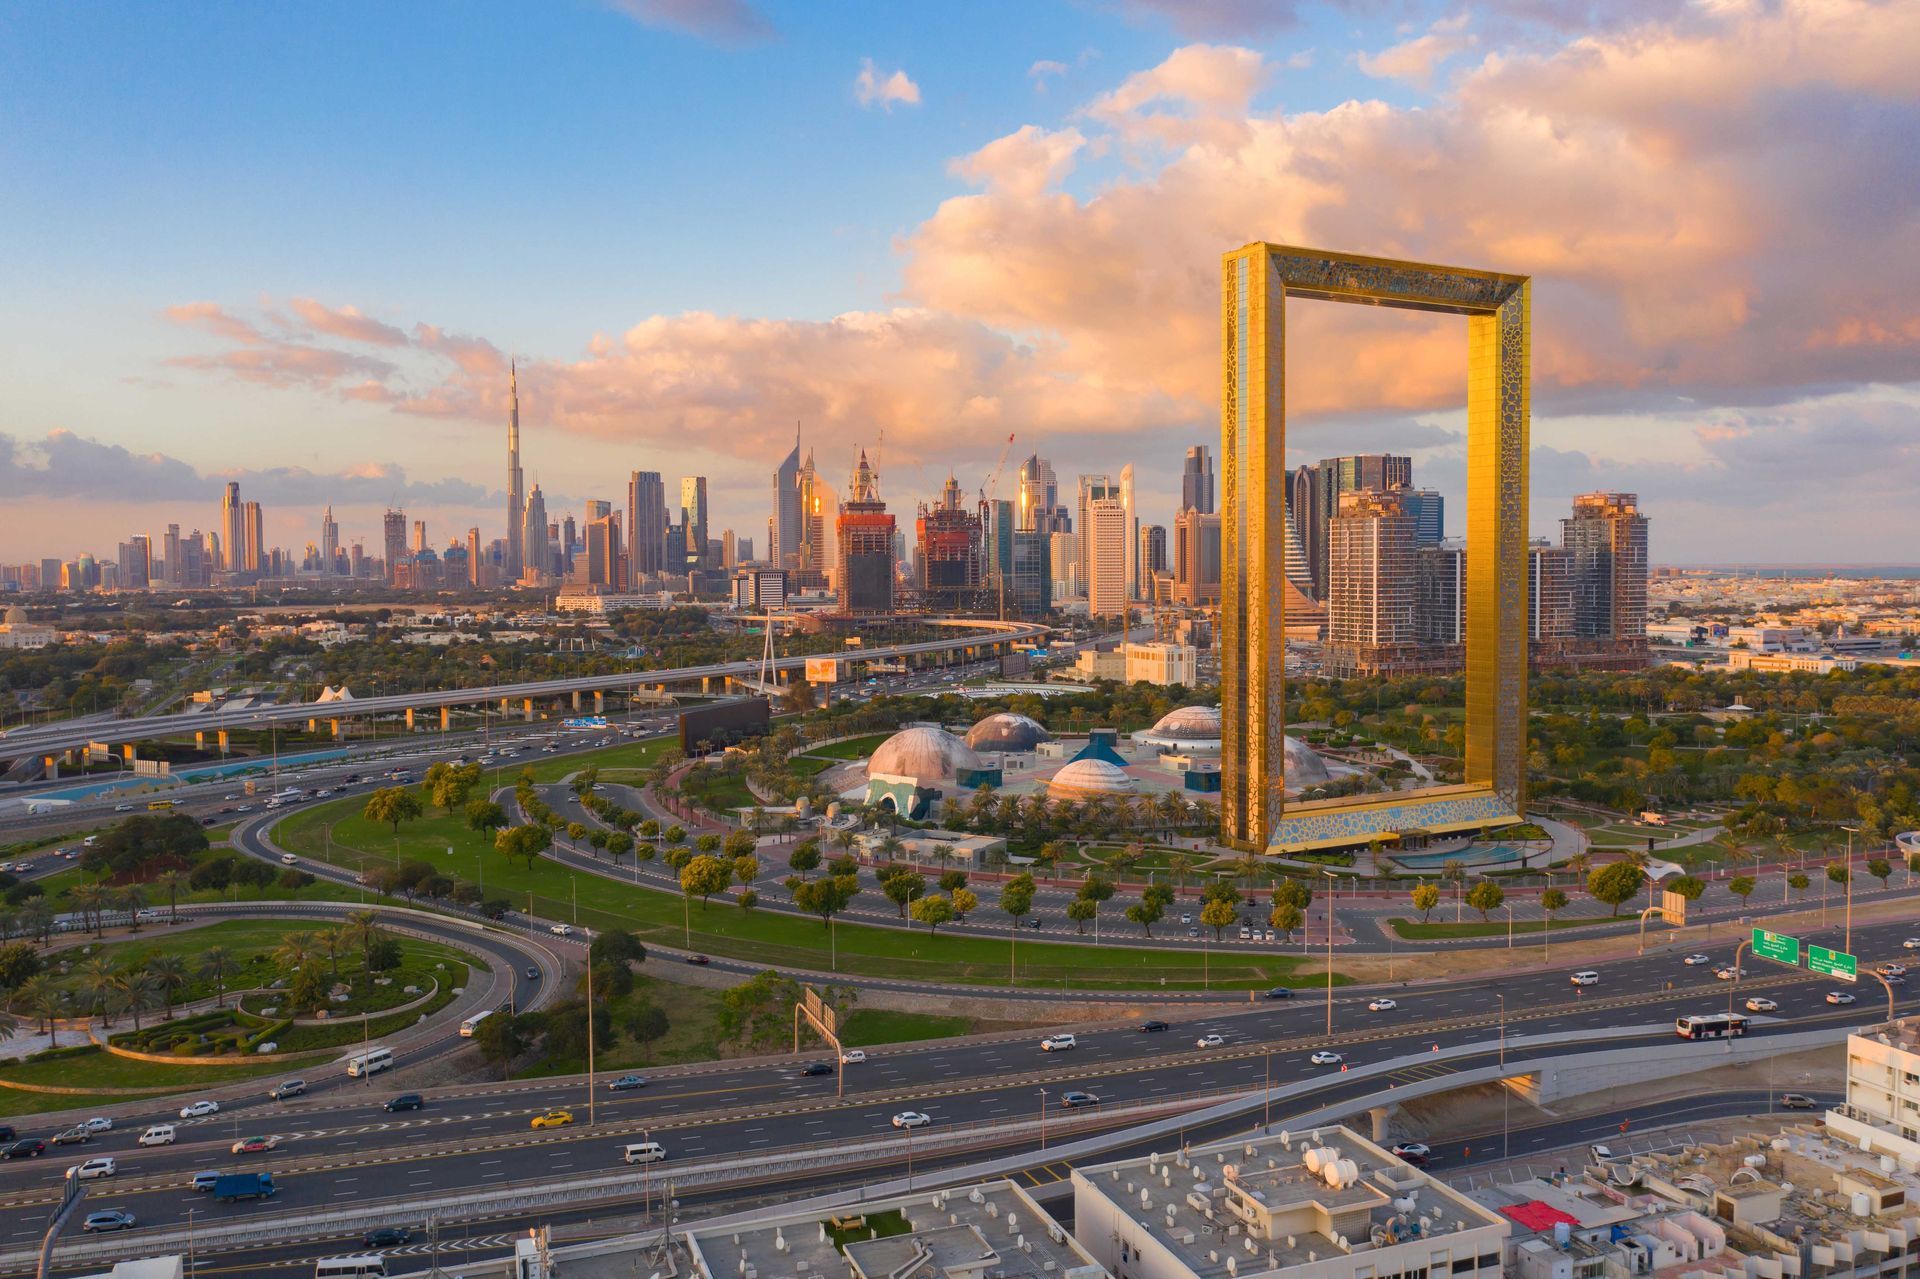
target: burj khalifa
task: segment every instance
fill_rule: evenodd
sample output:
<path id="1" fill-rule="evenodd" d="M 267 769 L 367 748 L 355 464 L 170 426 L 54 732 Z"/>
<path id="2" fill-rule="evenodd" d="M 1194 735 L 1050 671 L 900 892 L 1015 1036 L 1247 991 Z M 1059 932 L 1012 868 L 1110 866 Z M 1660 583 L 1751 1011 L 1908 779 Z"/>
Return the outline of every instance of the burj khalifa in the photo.
<path id="1" fill-rule="evenodd" d="M 519 412 L 517 394 L 517 364 L 510 364 L 510 411 L 508 444 L 506 576 L 510 582 L 518 582 L 525 570 L 523 527 L 525 508 L 524 478 L 520 458 Z"/>

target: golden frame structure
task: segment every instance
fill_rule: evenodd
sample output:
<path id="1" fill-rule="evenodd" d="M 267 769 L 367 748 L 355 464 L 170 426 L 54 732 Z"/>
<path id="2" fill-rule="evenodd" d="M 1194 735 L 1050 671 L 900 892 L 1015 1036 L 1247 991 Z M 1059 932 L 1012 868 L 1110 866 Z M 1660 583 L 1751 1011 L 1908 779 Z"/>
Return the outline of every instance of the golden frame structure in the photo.
<path id="1" fill-rule="evenodd" d="M 1240 849 L 1287 851 L 1355 842 L 1414 828 L 1438 833 L 1516 820 L 1524 810 L 1528 591 L 1528 443 L 1530 412 L 1530 278 L 1258 242 L 1224 254 L 1222 264 L 1222 837 Z M 1284 794 L 1285 670 L 1285 302 L 1290 297 L 1464 315 L 1469 323 L 1466 599 L 1466 750 L 1463 784 L 1392 795 L 1286 805 Z"/>

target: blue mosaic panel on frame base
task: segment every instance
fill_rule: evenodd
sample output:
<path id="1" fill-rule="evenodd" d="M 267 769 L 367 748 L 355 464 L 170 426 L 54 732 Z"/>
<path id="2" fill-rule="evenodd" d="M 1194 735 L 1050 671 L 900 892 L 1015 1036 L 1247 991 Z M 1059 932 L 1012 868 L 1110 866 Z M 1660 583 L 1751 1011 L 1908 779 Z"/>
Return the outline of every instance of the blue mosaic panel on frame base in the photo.
<path id="1" fill-rule="evenodd" d="M 1327 812 L 1285 815 L 1277 825 L 1269 849 L 1289 851 L 1333 844 L 1364 844 L 1377 834 L 1417 829 L 1437 832 L 1511 823 L 1520 818 L 1498 794 L 1486 794 L 1427 799 L 1376 807 L 1335 809 Z"/>

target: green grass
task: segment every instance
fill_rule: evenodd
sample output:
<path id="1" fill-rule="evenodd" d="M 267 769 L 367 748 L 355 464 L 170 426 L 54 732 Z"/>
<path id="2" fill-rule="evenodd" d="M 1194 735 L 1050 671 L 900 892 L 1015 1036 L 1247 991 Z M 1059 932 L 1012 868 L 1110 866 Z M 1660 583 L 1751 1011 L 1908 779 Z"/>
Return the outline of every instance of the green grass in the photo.
<path id="1" fill-rule="evenodd" d="M 627 1070 L 643 1071 L 649 1067 L 713 1060 L 719 1057 L 718 1026 L 723 993 L 713 989 L 680 985 L 640 973 L 636 974 L 633 994 L 607 1003 L 615 1033 L 614 1043 L 597 1045 L 595 1064 L 597 1074 Z M 667 1033 L 646 1047 L 626 1034 L 622 1027 L 641 1000 L 650 1000 L 666 1010 L 670 1021 Z M 570 1060 L 544 1056 L 538 1063 L 515 1073 L 515 1079 L 538 1078 L 585 1072 L 585 1060 Z"/>
<path id="2" fill-rule="evenodd" d="M 100 1052 L 0 1068 L 0 1077 L 25 1083 L 85 1088 L 133 1088 L 163 1090 L 166 1094 L 187 1093 L 240 1080 L 280 1074 L 295 1075 L 303 1068 L 328 1060 L 324 1055 L 293 1061 L 257 1062 L 244 1065 L 177 1065 L 139 1061 Z M 118 1099 L 107 1096 L 79 1094 L 43 1094 L 0 1088 L 0 1114 L 15 1115 L 83 1107 L 91 1101 L 105 1104 Z"/>
<path id="3" fill-rule="evenodd" d="M 902 1211 L 895 1209 L 879 1213 L 860 1214 L 850 1208 L 847 1215 L 851 1217 L 864 1217 L 864 1225 L 842 1229 L 827 1225 L 827 1235 L 841 1253 L 849 1243 L 864 1241 L 874 1237 L 884 1238 L 908 1234 L 911 1228 Z"/>
<path id="4" fill-rule="evenodd" d="M 843 1046 L 851 1047 L 955 1037 L 971 1033 L 974 1023 L 968 1017 L 875 1009 L 855 1010 L 844 1022 L 841 1035 Z"/>
<path id="5" fill-rule="evenodd" d="M 802 751 L 803 756 L 839 761 L 858 759 L 869 755 L 892 735 L 887 733 L 875 733 Z"/>
<path id="6" fill-rule="evenodd" d="M 725 813 L 738 808 L 750 808 L 761 805 L 761 801 L 749 789 L 743 776 L 736 773 L 724 773 L 709 769 L 696 769 L 687 775 L 683 784 L 683 793 L 694 803 L 716 813 Z"/>
<path id="7" fill-rule="evenodd" d="M 360 800 L 319 804 L 286 818 L 277 829 L 277 842 L 293 851 L 357 870 L 419 856 L 459 878 L 483 882 L 489 895 L 502 895 L 546 918 L 636 932 L 642 939 L 782 967 L 826 967 L 829 931 L 816 920 L 765 911 L 743 912 L 724 898 L 684 911 L 680 895 L 590 874 L 578 874 L 546 858 L 529 867 L 496 853 L 491 840 L 466 829 L 461 819 L 435 816 L 403 825 L 398 836 L 359 817 Z M 963 983 L 1004 983 L 1009 976 L 1007 939 L 958 937 L 842 923 L 837 928 L 839 972 Z M 1206 967 L 1202 954 L 1113 944 L 1097 947 L 1020 939 L 1018 984 L 1066 988 L 1200 988 Z M 1292 977 L 1303 964 L 1297 957 L 1241 953 L 1212 957 L 1210 987 L 1220 989 L 1263 988 Z M 1132 926 L 1109 920 L 1108 935 L 1131 932 Z M 331 848 L 324 847 L 323 829 L 332 822 Z M 692 921 L 690 937 L 683 929 L 683 915 Z M 988 905 L 980 918 L 994 917 Z"/>
<path id="8" fill-rule="evenodd" d="M 1396 935 L 1405 940 L 1435 940 L 1507 936 L 1508 928 L 1506 921 L 1420 922 L 1396 917 L 1391 923 Z M 1552 920 L 1552 932 L 1618 921 L 1607 917 L 1578 917 Z M 1545 921 L 1514 921 L 1512 932 L 1515 937 L 1548 931 Z"/>
<path id="9" fill-rule="evenodd" d="M 581 754 L 556 758 L 546 757 L 529 765 L 515 759 L 513 769 L 499 769 L 503 785 L 511 786 L 524 767 L 532 767 L 536 782 L 543 784 L 560 781 L 569 775 L 589 767 L 604 769 L 644 769 L 652 765 L 670 745 L 678 745 L 672 739 L 663 737 L 640 742 L 631 742 Z"/>

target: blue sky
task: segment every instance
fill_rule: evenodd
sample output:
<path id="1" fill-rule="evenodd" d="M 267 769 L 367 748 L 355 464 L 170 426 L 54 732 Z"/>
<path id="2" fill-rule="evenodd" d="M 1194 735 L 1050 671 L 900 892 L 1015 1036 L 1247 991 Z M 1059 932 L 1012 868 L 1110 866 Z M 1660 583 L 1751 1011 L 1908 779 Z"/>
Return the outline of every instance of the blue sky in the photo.
<path id="1" fill-rule="evenodd" d="M 711 473 L 721 516 L 748 532 L 763 524 L 768 441 L 803 416 L 831 472 L 888 429 L 892 493 L 908 500 L 954 465 L 977 482 L 1011 429 L 1069 473 L 1139 463 L 1150 493 L 1168 493 L 1185 444 L 1215 435 L 1204 305 L 1221 248 L 1263 236 L 1541 273 L 1539 323 L 1594 336 L 1592 352 L 1543 350 L 1536 391 L 1542 505 L 1583 486 L 1672 487 L 1667 555 L 1711 558 L 1770 534 L 1731 531 L 1706 489 L 1751 484 L 1742 440 L 1811 447 L 1835 430 L 1896 464 L 1913 415 L 1913 311 L 1896 300 L 1907 265 L 1814 304 L 1804 327 L 1838 335 L 1816 347 L 1772 331 L 1766 317 L 1806 292 L 1772 264 L 1790 254 L 1831 277 L 1863 236 L 1911 246 L 1914 95 L 1861 63 L 1843 27 L 1905 48 L 1911 30 L 1891 7 L 1851 0 L 1783 0 L 1803 69 L 1773 97 L 1717 94 L 1712 68 L 1782 38 L 1774 5 L 1730 15 L 1676 3 L 1333 4 L 1224 0 L 935 5 L 574 1 L 547 5 L 12 5 L 0 19 L 1 368 L 9 385 L 0 559 L 100 550 L 44 518 L 77 490 L 59 464 L 90 458 L 102 528 L 210 524 L 221 474 L 257 475 L 276 541 L 299 547 L 315 514 L 295 504 L 337 475 L 349 535 L 374 536 L 372 512 L 391 499 L 430 516 L 436 540 L 490 511 L 499 481 L 499 382 L 484 350 L 461 362 L 417 335 L 419 324 L 523 355 L 529 467 L 563 500 L 613 495 L 604 477 L 634 468 Z M 1365 339 L 1334 327 L 1342 385 L 1302 408 L 1313 454 L 1425 440 L 1433 476 L 1457 475 L 1458 396 L 1366 356 Z M 1882 177 L 1821 173 L 1870 224 L 1822 228 L 1818 207 L 1757 219 L 1749 205 L 1833 164 L 1768 122 L 1819 101 L 1830 139 L 1882 152 Z M 1693 135 L 1648 111 L 1683 58 L 1707 59 L 1698 110 L 1730 117 Z M 293 299 L 376 320 L 401 338 L 364 341 L 330 321 L 286 319 Z M 1687 304 L 1653 308 L 1638 255 L 1698 281 Z M 1593 141 L 1592 162 L 1513 140 L 1517 112 L 1543 137 Z M 908 99 L 860 101 L 866 67 L 912 84 Z M 1872 558 L 1864 533 L 1842 524 L 1813 554 Z M 1477 169 L 1495 176 L 1484 207 L 1455 195 Z M 998 139 L 1056 148 L 1051 169 Z M 1683 205 L 1644 197 L 1693 184 Z M 43 444 L 57 430 L 88 447 Z"/>

